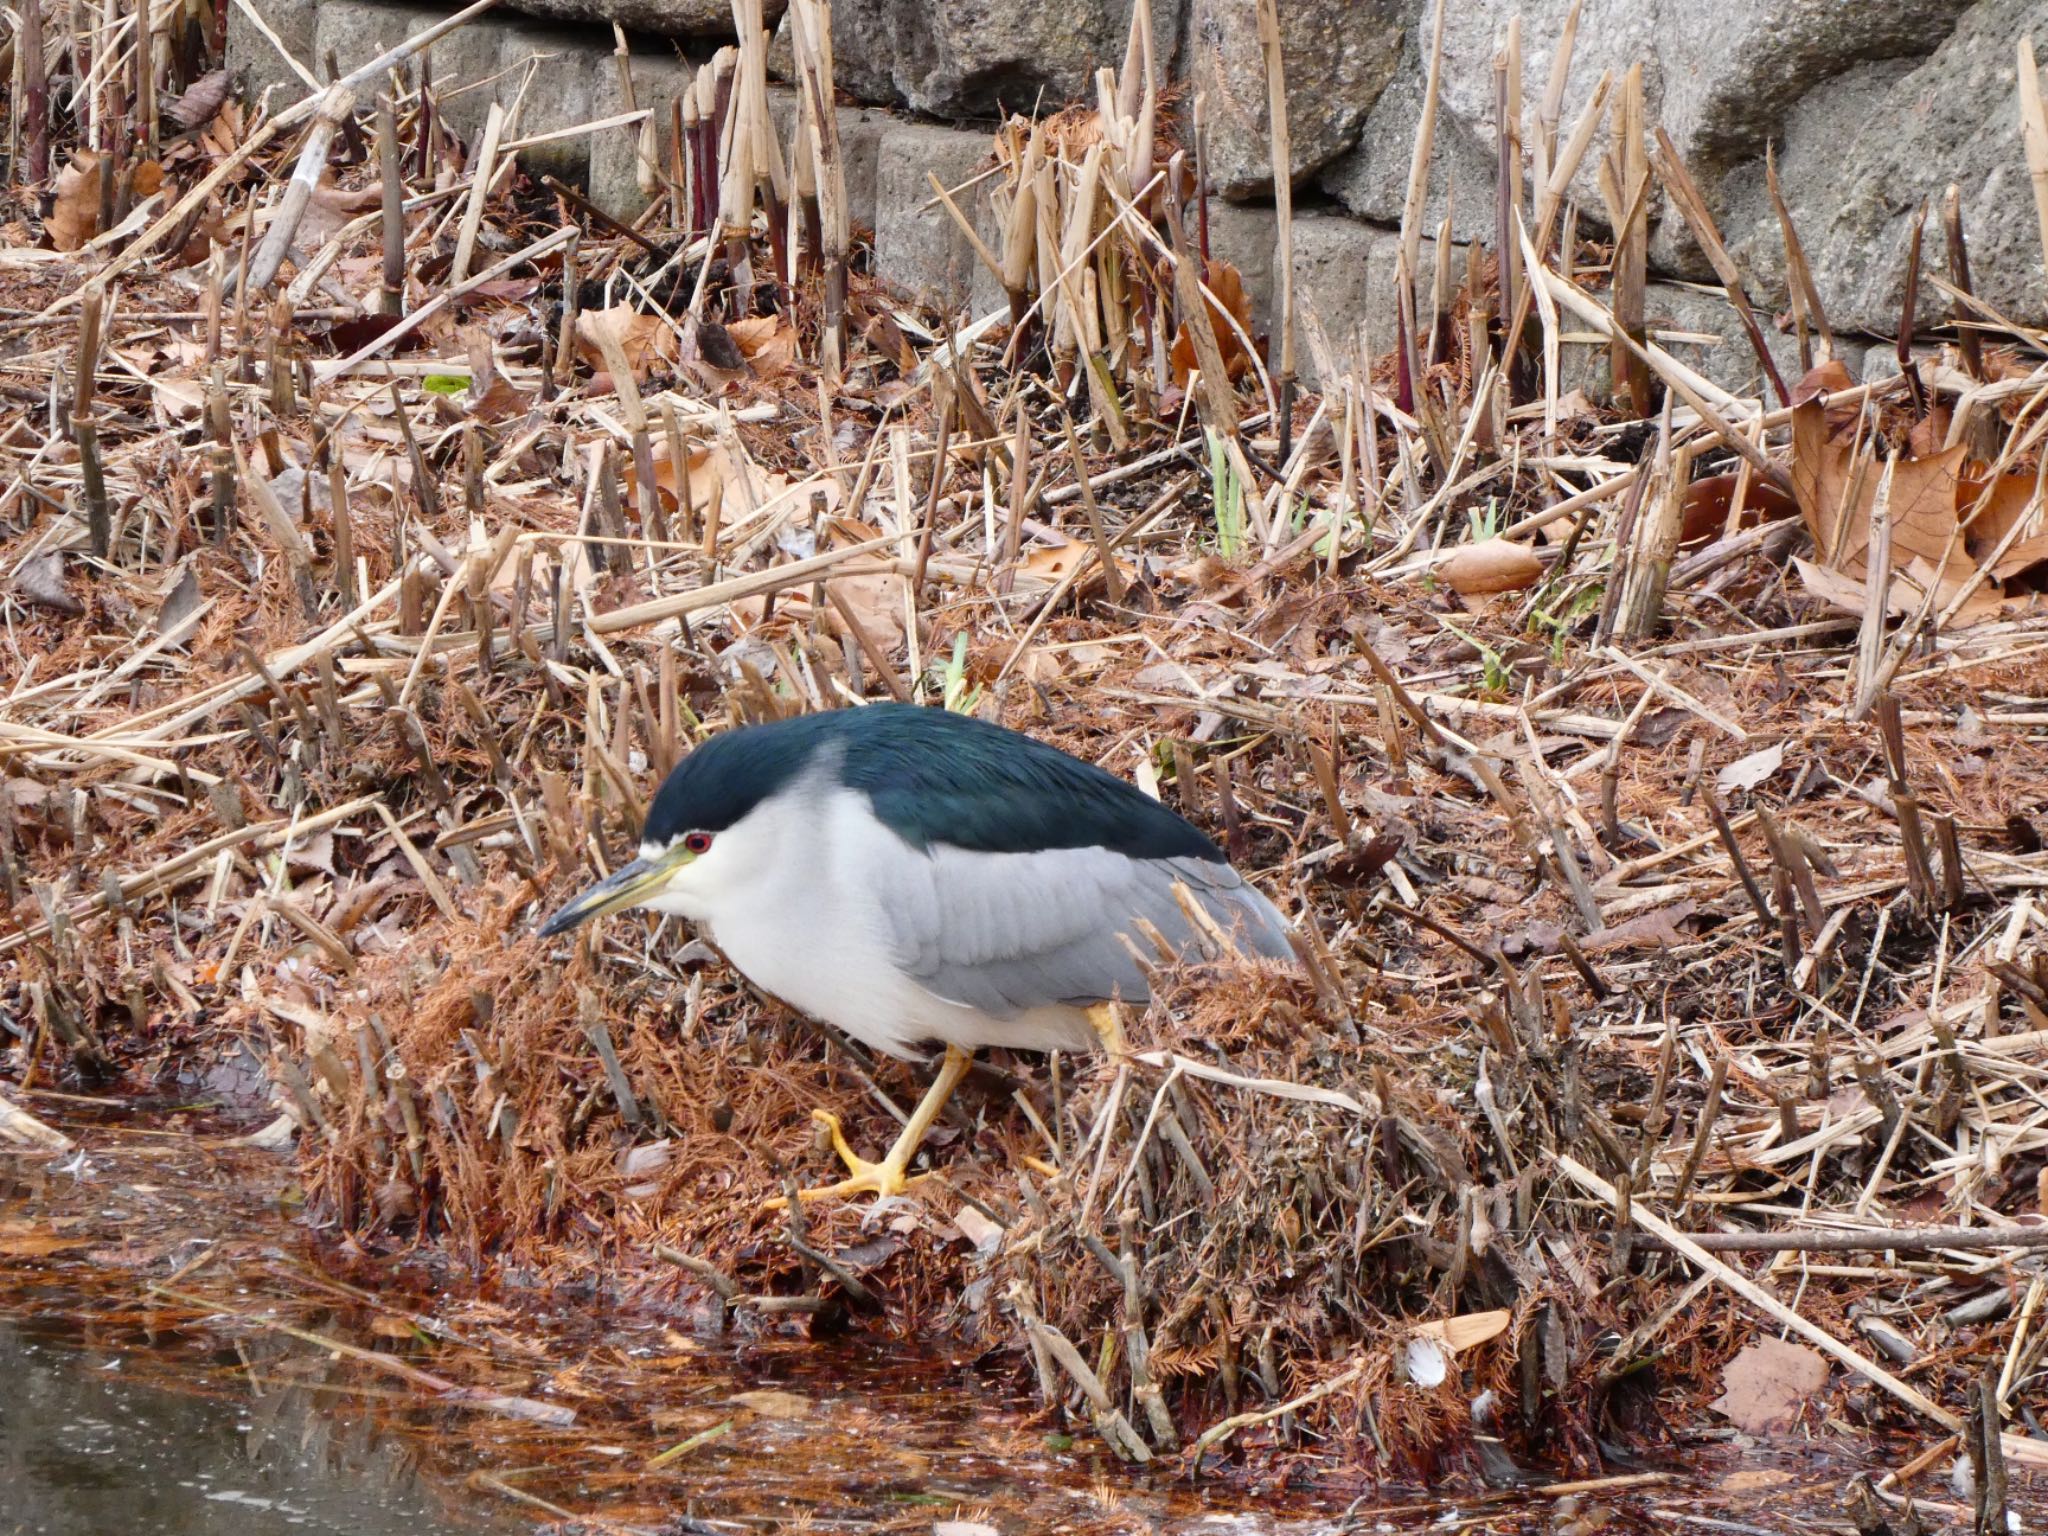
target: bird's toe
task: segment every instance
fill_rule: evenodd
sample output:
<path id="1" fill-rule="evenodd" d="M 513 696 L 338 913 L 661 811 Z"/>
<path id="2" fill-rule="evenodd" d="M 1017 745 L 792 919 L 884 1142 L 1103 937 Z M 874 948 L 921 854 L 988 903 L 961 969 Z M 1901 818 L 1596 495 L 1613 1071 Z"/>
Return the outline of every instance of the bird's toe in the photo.
<path id="1" fill-rule="evenodd" d="M 814 1123 L 824 1128 L 828 1134 L 832 1150 L 849 1169 L 857 1173 L 863 1168 L 871 1166 L 853 1152 L 844 1135 L 842 1123 L 837 1115 L 830 1110 L 815 1108 L 810 1112 Z"/>
<path id="2" fill-rule="evenodd" d="M 845 1158 L 852 1171 L 849 1177 L 828 1185 L 799 1189 L 796 1197 L 806 1205 L 822 1201 L 851 1199 L 861 1195 L 872 1194 L 887 1198 L 905 1194 L 924 1182 L 930 1175 L 910 1175 L 892 1163 L 869 1163 L 849 1155 Z M 786 1209 L 788 1201 L 779 1195 L 763 1203 L 766 1209 Z"/>

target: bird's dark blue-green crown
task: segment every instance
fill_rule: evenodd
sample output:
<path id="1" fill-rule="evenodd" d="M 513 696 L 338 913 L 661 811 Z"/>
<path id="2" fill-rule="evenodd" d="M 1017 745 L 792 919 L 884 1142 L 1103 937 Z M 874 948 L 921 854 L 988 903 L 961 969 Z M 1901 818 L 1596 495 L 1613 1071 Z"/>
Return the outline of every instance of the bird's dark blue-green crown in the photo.
<path id="1" fill-rule="evenodd" d="M 1196 828 L 1122 779 L 1027 736 L 941 709 L 879 704 L 801 716 L 716 735 L 688 755 L 669 775 L 650 806 L 642 842 L 662 847 L 691 831 L 722 832 L 797 779 L 826 753 L 839 782 L 866 794 L 878 818 L 915 848 L 944 844 L 974 851 L 1012 853 L 1099 846 L 1139 859 L 1190 857 L 1222 863 L 1226 856 Z"/>

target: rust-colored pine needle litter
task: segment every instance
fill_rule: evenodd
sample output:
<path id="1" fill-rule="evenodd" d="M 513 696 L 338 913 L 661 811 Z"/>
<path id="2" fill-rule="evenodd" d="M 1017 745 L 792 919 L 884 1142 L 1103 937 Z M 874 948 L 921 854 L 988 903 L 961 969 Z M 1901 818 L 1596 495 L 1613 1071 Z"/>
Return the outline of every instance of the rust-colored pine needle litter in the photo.
<path id="1" fill-rule="evenodd" d="M 796 717 L 716 735 L 678 764 L 653 800 L 635 859 L 563 907 L 541 927 L 545 937 L 621 908 L 644 907 L 703 923 L 731 963 L 761 988 L 884 1053 L 915 1060 L 935 1041 L 946 1048 L 940 1073 L 884 1160 L 872 1164 L 851 1152 L 832 1113 L 815 1110 L 852 1175 L 804 1198 L 901 1193 L 918 1146 L 982 1045 L 1039 1050 L 1092 1048 L 1113 1025 L 1108 1001 L 1146 1002 L 1147 977 L 1121 937 L 1128 934 L 1148 953 L 1138 918 L 1182 951 L 1195 942 L 1195 926 L 1174 894 L 1177 885 L 1249 954 L 1279 960 L 1293 957 L 1287 922 L 1201 832 L 1127 782 L 1027 736 L 940 709 L 883 704 Z"/>

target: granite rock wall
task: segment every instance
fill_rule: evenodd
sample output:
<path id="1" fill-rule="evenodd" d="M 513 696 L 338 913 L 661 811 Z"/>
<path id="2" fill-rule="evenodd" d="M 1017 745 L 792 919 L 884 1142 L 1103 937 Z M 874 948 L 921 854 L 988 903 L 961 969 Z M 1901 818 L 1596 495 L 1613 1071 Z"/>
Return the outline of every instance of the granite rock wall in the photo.
<path id="1" fill-rule="evenodd" d="M 1935 209 L 1929 266 L 1941 271 L 1938 208 L 1947 185 L 1957 185 L 1978 293 L 2013 319 L 2048 324 L 2048 287 L 2018 126 L 2015 46 L 2029 32 L 2048 50 L 2048 0 L 1582 0 L 1561 117 L 1565 132 L 1601 79 L 1641 64 L 1649 113 L 1689 164 L 1760 301 L 1782 310 L 1785 265 L 1779 223 L 1765 190 L 1764 153 L 1770 148 L 1830 319 L 1840 331 L 1883 337 L 1897 329 L 1909 227 L 1923 203 Z M 1092 97 L 1095 70 L 1122 64 L 1134 0 L 835 0 L 833 22 L 858 221 L 876 231 L 881 268 L 926 297 L 986 306 L 993 288 L 942 211 L 928 207 L 927 169 L 961 181 L 986 157 L 987 125 L 1002 114 Z M 1392 306 L 1378 272 L 1404 200 L 1435 14 L 1427 0 L 1280 0 L 1304 301 L 1331 337 L 1353 337 Z M 665 103 L 687 59 L 703 58 L 731 29 L 726 0 L 505 0 L 535 18 L 493 12 L 435 47 L 437 84 L 484 82 L 450 101 L 450 125 L 470 132 L 491 98 L 509 102 L 534 58 L 520 132 L 527 135 L 616 113 L 621 98 L 610 21 L 634 30 L 635 95 Z M 1200 96 L 1212 184 L 1232 211 L 1220 216 L 1259 296 L 1273 269 L 1267 103 L 1253 0 L 1137 0 L 1150 5 L 1155 54 L 1184 115 Z M 1446 0 L 1439 110 L 1425 212 L 1427 232 L 1492 241 L 1498 145 L 1496 60 L 1511 20 L 1519 21 L 1526 119 L 1533 120 L 1573 0 Z M 263 0 L 276 39 L 322 79 L 331 56 L 345 68 L 438 15 L 436 8 L 375 0 Z M 1753 382 L 1753 362 L 1732 321 L 1717 320 L 1685 284 L 1712 280 L 1682 221 L 1653 201 L 1652 274 L 1686 334 L 1711 325 L 1726 338 L 1705 362 L 1730 382 Z M 587 179 L 600 205 L 630 214 L 638 200 L 629 130 L 550 145 L 551 171 Z M 230 56 L 249 87 L 285 100 L 308 87 L 236 8 L 230 16 Z M 1599 232 L 1603 205 L 1589 169 L 1575 183 L 1582 231 Z M 1944 298 L 1925 284 L 1920 321 L 1940 319 Z"/>

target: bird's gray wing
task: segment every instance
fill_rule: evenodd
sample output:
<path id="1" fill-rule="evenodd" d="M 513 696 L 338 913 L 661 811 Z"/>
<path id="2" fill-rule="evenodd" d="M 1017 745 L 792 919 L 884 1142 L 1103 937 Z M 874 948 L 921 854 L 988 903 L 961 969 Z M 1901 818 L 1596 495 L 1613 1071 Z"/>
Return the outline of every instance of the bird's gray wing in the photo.
<path id="1" fill-rule="evenodd" d="M 937 843 L 922 851 L 905 846 L 887 881 L 878 881 L 892 960 L 932 994 L 1001 1017 L 1055 1004 L 1084 1006 L 1116 997 L 1138 1003 L 1150 996 L 1144 974 L 1119 937 L 1128 934 L 1143 955 L 1153 953 L 1135 920 L 1145 918 L 1177 949 L 1185 951 L 1196 935 L 1172 892 L 1182 882 L 1226 932 L 1235 932 L 1246 952 L 1282 958 L 1291 953 L 1284 921 L 1270 903 L 1227 865 L 1199 858 L 1141 860 L 1100 848 L 1054 849 L 1030 853 L 984 853 Z"/>

